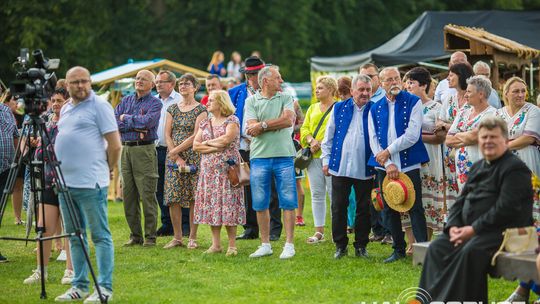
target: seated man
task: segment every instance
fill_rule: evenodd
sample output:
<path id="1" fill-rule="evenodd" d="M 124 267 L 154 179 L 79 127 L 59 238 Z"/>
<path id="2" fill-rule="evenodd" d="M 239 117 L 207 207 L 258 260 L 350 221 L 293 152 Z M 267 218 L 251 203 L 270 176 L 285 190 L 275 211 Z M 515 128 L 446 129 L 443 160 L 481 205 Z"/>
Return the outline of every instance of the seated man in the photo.
<path id="1" fill-rule="evenodd" d="M 533 195 L 531 181 L 531 172 L 523 162 L 507 148 L 508 134 L 506 123 L 499 118 L 487 116 L 478 125 L 478 142 L 483 158 L 472 166 L 468 180 L 456 202 L 450 210 L 447 224 L 442 235 L 432 242 L 428 249 L 419 285 L 423 289 L 429 293 L 434 301 L 472 301 L 488 303 L 487 278 L 491 258 L 501 244 L 503 237 L 502 233 L 506 228 L 521 227 L 532 225 L 532 211 Z"/>

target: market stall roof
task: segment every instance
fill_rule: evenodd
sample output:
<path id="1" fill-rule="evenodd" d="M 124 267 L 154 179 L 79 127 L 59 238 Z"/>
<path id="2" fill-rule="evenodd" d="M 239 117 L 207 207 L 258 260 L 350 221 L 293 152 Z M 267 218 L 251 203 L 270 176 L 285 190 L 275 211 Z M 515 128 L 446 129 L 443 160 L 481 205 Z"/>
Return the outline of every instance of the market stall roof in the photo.
<path id="1" fill-rule="evenodd" d="M 165 69 L 182 74 L 190 72 L 197 77 L 203 78 L 209 75 L 207 72 L 197 69 L 178 63 L 165 59 L 157 59 L 142 61 L 135 61 L 129 60 L 128 63 L 102 71 L 91 75 L 92 84 L 94 85 L 101 86 L 109 84 L 119 79 L 130 77 L 134 77 L 137 73 L 139 71 L 143 69 L 159 71 L 160 70 Z"/>
<path id="2" fill-rule="evenodd" d="M 316 71 L 336 72 L 356 70 L 365 63 L 372 62 L 380 66 L 385 66 L 409 64 L 446 58 L 450 55 L 444 51 L 443 27 L 448 24 L 456 24 L 474 27 L 480 27 L 492 33 L 540 50 L 540 36 L 536 29 L 540 29 L 540 11 L 449 11 L 445 12 L 427 11 L 418 18 L 400 33 L 380 46 L 365 52 L 336 57 L 311 57 L 311 70 Z"/>

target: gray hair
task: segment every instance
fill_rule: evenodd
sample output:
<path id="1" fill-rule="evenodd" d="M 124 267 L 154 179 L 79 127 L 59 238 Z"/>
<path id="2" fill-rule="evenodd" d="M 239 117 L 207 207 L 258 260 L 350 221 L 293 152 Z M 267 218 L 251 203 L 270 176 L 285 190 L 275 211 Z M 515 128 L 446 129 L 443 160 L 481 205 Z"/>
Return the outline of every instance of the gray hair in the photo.
<path id="1" fill-rule="evenodd" d="M 477 61 L 473 66 L 473 70 L 476 75 L 479 68 L 484 68 L 488 70 L 489 76 L 491 72 L 491 70 L 490 66 L 486 63 L 482 61 Z"/>
<path id="2" fill-rule="evenodd" d="M 371 79 L 368 75 L 362 74 L 358 74 L 356 75 L 355 75 L 352 81 L 352 87 L 356 89 L 357 88 L 357 84 L 359 81 L 370 84 L 371 86 Z"/>
<path id="3" fill-rule="evenodd" d="M 508 139 L 508 130 L 507 123 L 501 118 L 494 115 L 486 115 L 480 122 L 478 126 L 478 130 L 480 130 L 484 128 L 488 130 L 492 130 L 496 128 L 500 129 L 505 139 Z"/>
<path id="4" fill-rule="evenodd" d="M 380 77 L 382 81 L 383 79 L 383 75 L 384 75 L 389 71 L 395 71 L 400 75 L 399 69 L 396 67 L 386 67 L 382 69 L 379 74 L 379 79 Z"/>
<path id="5" fill-rule="evenodd" d="M 467 84 L 475 86 L 478 92 L 482 92 L 483 93 L 486 100 L 488 99 L 491 93 L 491 81 L 487 78 L 484 76 L 478 75 L 480 76 L 473 76 L 468 79 L 467 80 Z"/>
<path id="6" fill-rule="evenodd" d="M 176 84 L 176 75 L 172 72 L 168 70 L 161 70 L 160 72 L 159 70 L 158 76 L 162 74 L 167 74 L 168 78 L 168 82 L 169 81 L 173 83 Z"/>
<path id="7" fill-rule="evenodd" d="M 260 87 L 262 88 L 263 84 L 263 80 L 271 76 L 272 74 L 271 69 L 273 69 L 277 71 L 279 71 L 279 67 L 275 65 L 271 65 L 273 66 L 266 66 L 261 69 L 258 74 L 258 82 Z"/>

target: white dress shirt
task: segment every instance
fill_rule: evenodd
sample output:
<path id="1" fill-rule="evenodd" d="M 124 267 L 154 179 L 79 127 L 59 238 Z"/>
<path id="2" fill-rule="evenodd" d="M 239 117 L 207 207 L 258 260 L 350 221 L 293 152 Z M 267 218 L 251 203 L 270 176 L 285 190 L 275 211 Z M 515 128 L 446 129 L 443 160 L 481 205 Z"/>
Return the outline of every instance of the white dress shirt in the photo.
<path id="1" fill-rule="evenodd" d="M 353 101 L 354 110 L 351 122 L 349 126 L 348 130 L 336 130 L 340 132 L 347 132 L 343 142 L 339 169 L 337 172 L 333 170 L 329 169 L 329 173 L 335 176 L 347 177 L 364 180 L 372 179 L 374 176 L 366 174 L 366 165 L 367 161 L 365 153 L 365 147 L 363 127 L 363 114 L 366 109 L 365 105 L 359 108 Z M 321 157 L 324 166 L 329 164 L 331 150 L 333 145 L 333 140 L 336 129 L 333 110 L 329 114 L 325 136 L 321 144 L 321 148 L 322 152 Z"/>
<path id="2" fill-rule="evenodd" d="M 435 92 L 434 97 L 434 101 L 439 102 L 437 103 L 442 103 L 443 100 L 449 96 L 453 94 L 457 91 L 453 88 L 449 88 L 449 83 L 447 79 L 446 78 L 442 80 L 441 80 L 437 86 Z"/>
<path id="3" fill-rule="evenodd" d="M 157 142 L 157 146 L 168 147 L 165 138 L 165 126 L 167 115 L 166 116 L 168 107 L 174 104 L 182 101 L 182 96 L 177 92 L 174 89 L 171 94 L 165 99 L 162 99 L 158 93 L 155 97 L 159 99 L 162 103 L 162 107 L 158 127 L 157 132 L 158 138 Z"/>
<path id="4" fill-rule="evenodd" d="M 390 143 L 387 148 L 390 154 L 390 158 L 385 162 L 384 167 L 387 168 L 390 164 L 395 164 L 400 172 L 407 172 L 421 167 L 421 164 L 416 164 L 402 168 L 401 165 L 399 152 L 409 148 L 415 144 L 419 139 L 421 135 L 421 130 L 423 118 L 422 108 L 422 102 L 418 101 L 412 109 L 410 118 L 407 129 L 405 131 L 400 137 L 397 137 L 394 114 L 395 103 L 388 100 L 389 112 L 389 116 L 387 142 Z M 375 130 L 373 119 L 371 113 L 369 116 L 368 123 L 370 135 L 370 146 L 374 156 L 383 150 L 378 141 L 377 134 Z"/>

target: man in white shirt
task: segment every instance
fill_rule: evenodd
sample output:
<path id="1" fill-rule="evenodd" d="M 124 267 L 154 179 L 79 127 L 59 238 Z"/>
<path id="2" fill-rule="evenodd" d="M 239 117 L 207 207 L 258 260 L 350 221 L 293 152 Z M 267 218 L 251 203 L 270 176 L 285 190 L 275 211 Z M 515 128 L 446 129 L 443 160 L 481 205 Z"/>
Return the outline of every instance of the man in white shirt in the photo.
<path id="1" fill-rule="evenodd" d="M 377 169 L 377 179 L 380 186 L 387 174 L 390 179 L 397 179 L 400 171 L 404 173 L 412 180 L 416 193 L 415 202 L 409 213 L 415 238 L 419 242 L 427 241 L 427 230 L 425 216 L 421 198 L 421 187 L 420 170 L 421 164 L 430 161 L 421 137 L 421 128 L 423 117 L 422 110 L 422 104 L 418 97 L 402 90 L 401 76 L 398 69 L 394 67 L 388 67 L 381 71 L 380 76 L 386 96 L 380 100 L 371 107 L 369 118 L 369 128 L 370 144 L 373 155 L 367 163 Z M 405 244 L 399 212 L 389 208 L 385 201 L 383 215 L 392 235 L 394 253 L 383 262 L 389 263 L 405 257 Z"/>
<path id="2" fill-rule="evenodd" d="M 167 70 L 163 70 L 158 73 L 155 81 L 156 89 L 158 94 L 154 96 L 161 101 L 162 105 L 157 134 L 158 138 L 156 145 L 158 164 L 158 175 L 159 173 L 158 185 L 156 195 L 161 212 L 161 217 L 160 217 L 162 225 L 156 232 L 156 236 L 169 236 L 173 235 L 173 230 L 168 207 L 164 205 L 164 188 L 165 166 L 167 151 L 167 145 L 165 139 L 165 121 L 167 117 L 166 113 L 169 106 L 182 101 L 182 96 L 177 92 L 174 89 L 176 85 L 176 75 L 172 72 Z M 189 234 L 189 209 L 185 208 L 182 213 L 183 215 L 183 232 Z"/>

